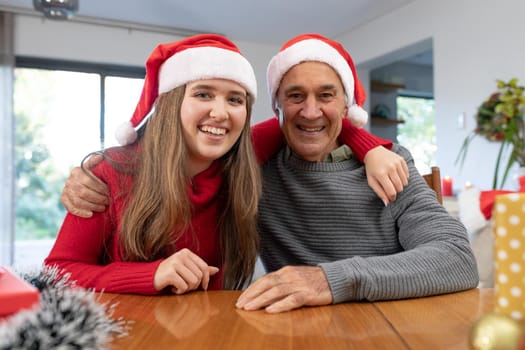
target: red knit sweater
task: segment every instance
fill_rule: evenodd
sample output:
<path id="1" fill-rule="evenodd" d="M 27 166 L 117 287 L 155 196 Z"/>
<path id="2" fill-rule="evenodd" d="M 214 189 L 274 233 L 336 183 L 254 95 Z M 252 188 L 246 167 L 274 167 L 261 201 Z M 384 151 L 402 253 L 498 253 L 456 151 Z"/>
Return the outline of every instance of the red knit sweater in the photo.
<path id="1" fill-rule="evenodd" d="M 55 265 L 71 274 L 71 279 L 76 281 L 79 286 L 119 293 L 156 294 L 153 282 L 155 272 L 162 259 L 149 262 L 130 262 L 121 260 L 118 253 L 118 235 L 125 196 L 121 195 L 132 187 L 132 177 L 115 171 L 105 160 L 92 171 L 109 186 L 111 202 L 107 210 L 101 213 L 96 213 L 90 218 L 81 218 L 68 213 L 65 218 L 53 248 L 45 261 L 45 265 Z M 222 181 L 221 164 L 217 160 L 206 170 L 194 177 L 192 187 L 188 189 L 194 209 L 191 225 L 193 230 L 186 232 L 175 245 L 177 249 L 187 248 L 197 254 L 211 266 L 221 267 L 219 236 L 216 224 L 220 208 L 219 191 Z M 261 164 L 266 161 L 281 148 L 284 142 L 277 119 L 273 118 L 252 127 L 253 142 L 256 154 Z M 392 147 L 392 142 L 371 136 L 366 130 L 355 128 L 345 119 L 340 141 L 349 145 L 361 161 L 367 151 L 378 145 Z M 222 284 L 223 269 L 210 280 L 209 289 L 220 289 Z"/>

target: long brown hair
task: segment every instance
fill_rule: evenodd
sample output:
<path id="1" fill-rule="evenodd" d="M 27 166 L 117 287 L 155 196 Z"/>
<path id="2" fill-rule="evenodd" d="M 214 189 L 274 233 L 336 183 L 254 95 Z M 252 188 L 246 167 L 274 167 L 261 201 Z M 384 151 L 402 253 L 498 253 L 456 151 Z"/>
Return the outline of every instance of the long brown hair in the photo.
<path id="1" fill-rule="evenodd" d="M 187 190 L 190 178 L 186 171 L 187 150 L 182 131 L 180 111 L 185 92 L 185 86 L 181 86 L 159 96 L 155 106 L 155 112 L 140 131 L 135 156 L 133 161 L 135 170 L 134 183 L 121 222 L 120 232 L 121 254 L 124 259 L 130 261 L 150 261 L 167 256 L 174 252 L 174 243 L 186 230 L 191 229 L 192 207 Z M 223 289 L 239 289 L 251 279 L 258 251 L 257 208 L 261 190 L 260 170 L 253 151 L 250 126 L 252 103 L 251 96 L 247 95 L 247 116 L 244 128 L 238 140 L 229 152 L 222 157 L 224 181 L 220 196 L 226 206 L 218 219 L 218 224 L 221 246 L 221 256 L 224 270 Z M 129 164 L 114 164 L 116 160 L 109 160 L 115 167 L 124 170 L 129 169 Z"/>

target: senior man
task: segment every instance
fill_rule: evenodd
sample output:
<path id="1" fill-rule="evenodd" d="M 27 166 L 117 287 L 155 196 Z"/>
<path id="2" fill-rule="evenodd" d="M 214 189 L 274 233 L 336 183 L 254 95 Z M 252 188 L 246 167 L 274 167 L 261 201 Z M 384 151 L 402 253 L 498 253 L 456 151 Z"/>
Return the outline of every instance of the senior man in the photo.
<path id="1" fill-rule="evenodd" d="M 269 312 L 280 312 L 303 306 L 323 305 L 348 301 L 411 298 L 458 291 L 476 287 L 478 283 L 477 265 L 464 226 L 444 209 L 418 172 L 408 150 L 395 144 L 393 150 L 405 159 L 409 168 L 409 183 L 393 202 L 386 207 L 368 186 L 364 166 L 354 158 L 346 145 L 340 145 L 338 139 L 344 119 L 359 111 L 360 84 L 350 55 L 340 44 L 316 34 L 305 34 L 292 39 L 271 59 L 267 72 L 268 86 L 276 114 L 280 116 L 287 145 L 263 166 L 263 197 L 259 206 L 259 231 L 261 238 L 261 258 L 268 272 L 248 287 L 238 299 L 236 307 L 247 310 L 265 309 Z M 254 137 L 260 131 L 253 129 Z"/>

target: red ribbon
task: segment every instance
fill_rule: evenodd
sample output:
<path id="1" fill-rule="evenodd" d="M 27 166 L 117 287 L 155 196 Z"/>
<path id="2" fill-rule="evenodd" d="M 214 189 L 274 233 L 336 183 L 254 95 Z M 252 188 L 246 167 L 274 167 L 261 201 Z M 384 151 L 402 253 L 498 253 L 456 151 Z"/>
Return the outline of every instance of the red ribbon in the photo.
<path id="1" fill-rule="evenodd" d="M 480 191 L 480 211 L 488 221 L 491 217 L 493 207 L 496 196 L 504 194 L 515 193 L 517 191 L 501 190 L 493 190 L 489 191 Z M 517 192 L 525 192 L 525 175 L 518 178 L 519 185 L 519 189 Z"/>

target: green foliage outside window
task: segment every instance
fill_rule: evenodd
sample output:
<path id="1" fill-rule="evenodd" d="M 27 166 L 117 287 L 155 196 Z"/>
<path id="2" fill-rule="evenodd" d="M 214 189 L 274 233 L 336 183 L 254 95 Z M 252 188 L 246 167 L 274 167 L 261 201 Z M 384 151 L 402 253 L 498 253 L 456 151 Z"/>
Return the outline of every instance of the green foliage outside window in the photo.
<path id="1" fill-rule="evenodd" d="M 57 170 L 43 137 L 43 127 L 47 121 L 41 106 L 46 106 L 37 100 L 46 100 L 46 93 L 50 92 L 51 81 L 43 85 L 42 92 L 38 97 L 28 95 L 31 84 L 35 83 L 37 73 L 31 70 L 16 70 L 16 89 L 20 94 L 15 97 L 15 172 L 16 178 L 15 209 L 16 213 L 15 226 L 17 240 L 30 239 L 51 238 L 55 237 L 66 211 L 60 203 L 60 195 L 66 176 Z M 46 80 L 45 73 L 39 72 L 39 79 Z"/>
<path id="2" fill-rule="evenodd" d="M 405 147 L 412 153 L 416 166 L 421 173 L 425 173 L 429 171 L 430 167 L 436 164 L 435 154 L 437 149 L 436 140 L 435 111 L 433 99 L 413 97 L 397 96 L 397 111 L 399 119 L 403 119 L 405 122 L 398 125 L 398 142 Z"/>

